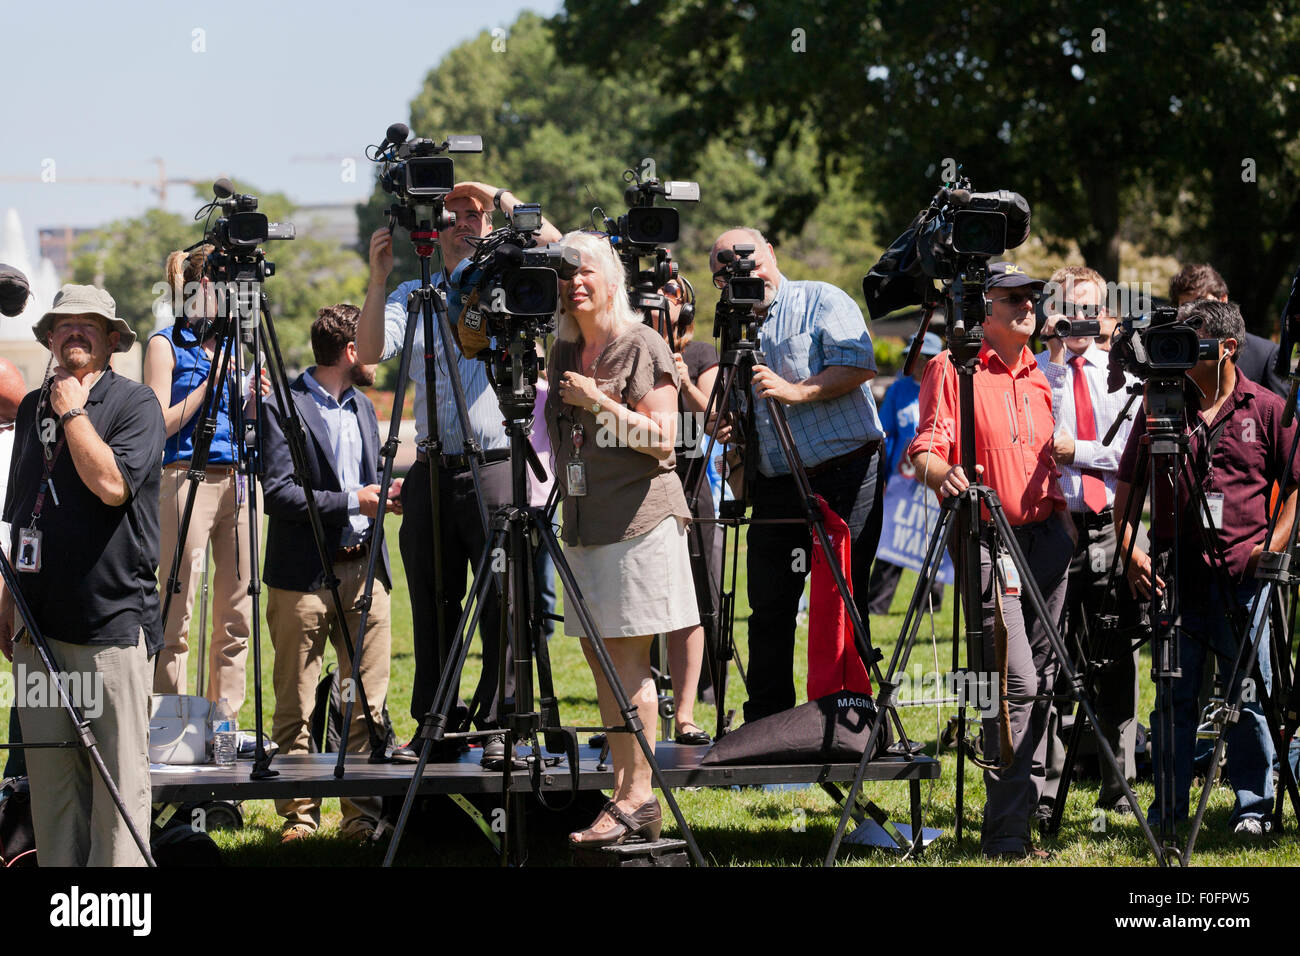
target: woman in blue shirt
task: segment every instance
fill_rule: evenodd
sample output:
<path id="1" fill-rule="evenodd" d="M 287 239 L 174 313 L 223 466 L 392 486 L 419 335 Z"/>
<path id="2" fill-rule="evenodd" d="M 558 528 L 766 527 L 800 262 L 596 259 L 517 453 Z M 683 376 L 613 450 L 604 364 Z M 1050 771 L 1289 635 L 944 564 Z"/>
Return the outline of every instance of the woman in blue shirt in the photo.
<path id="1" fill-rule="evenodd" d="M 212 630 L 208 643 L 207 698 L 215 702 L 225 698 L 237 714 L 245 697 L 245 664 L 253 607 L 248 590 L 250 553 L 246 513 L 248 482 L 236 469 L 238 458 L 230 413 L 231 397 L 242 392 L 229 371 L 223 384 L 203 482 L 198 485 L 179 570 L 180 593 L 173 596 L 164 629 L 166 642 L 155 667 L 155 693 L 187 694 L 187 660 L 194 589 L 209 541 L 212 547 Z M 216 336 L 207 336 L 201 343 L 191 330 L 194 323 L 217 314 L 217 294 L 202 272 L 211 245 L 188 252 L 173 252 L 167 260 L 166 273 L 181 345 L 173 341 L 173 328 L 158 332 L 149 339 L 145 356 L 144 381 L 156 394 L 163 410 L 166 435 L 160 497 L 160 584 L 165 588 L 175 552 L 189 484 L 186 478 L 194 448 L 194 433 L 207 392 L 209 371 L 217 343 Z"/>

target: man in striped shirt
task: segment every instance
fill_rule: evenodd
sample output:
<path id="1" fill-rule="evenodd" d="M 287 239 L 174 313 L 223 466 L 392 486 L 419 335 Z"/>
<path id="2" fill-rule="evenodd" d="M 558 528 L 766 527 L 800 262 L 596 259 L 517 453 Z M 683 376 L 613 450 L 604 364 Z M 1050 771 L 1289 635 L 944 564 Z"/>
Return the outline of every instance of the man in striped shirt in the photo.
<path id="1" fill-rule="evenodd" d="M 469 569 L 480 556 L 486 544 L 447 363 L 454 359 L 464 389 L 470 427 L 488 462 L 480 471 L 482 494 L 489 517 L 511 500 L 509 446 L 498 402 L 481 361 L 446 355 L 436 327 L 432 349 L 436 376 L 434 404 L 442 452 L 432 460 L 420 450 L 402 488 L 403 519 L 399 539 L 411 599 L 415 657 L 415 672 L 410 713 L 419 722 L 429 712 L 459 618 Z M 407 280 L 386 296 L 386 283 L 393 267 L 392 232 L 384 226 L 373 233 L 369 248 L 370 278 L 357 329 L 357 358 L 366 365 L 400 356 L 407 324 L 407 296 L 419 286 L 419 280 Z M 456 215 L 456 223 L 438 235 L 443 267 L 432 277 L 432 285 L 442 293 L 455 266 L 474 253 L 473 241 L 491 233 L 493 208 L 510 215 L 518 199 L 509 191 L 474 182 L 461 182 L 445 198 L 445 208 Z M 480 617 L 483 669 L 468 715 L 479 729 L 501 726 L 497 691 L 499 606 L 495 588 L 490 588 Z M 429 468 L 438 468 L 443 559 L 445 633 L 437 635 Z M 416 329 L 408 374 L 415 387 L 416 443 L 428 438 L 423 326 Z M 560 232 L 546 220 L 536 239 L 541 244 L 559 239 Z M 504 741 L 493 739 L 484 756 L 504 755 Z M 506 697 L 513 692 L 512 668 L 506 667 Z M 409 761 L 415 755 L 403 747 L 395 756 Z M 463 723 L 462 715 L 453 715 L 453 724 Z M 451 746 L 439 756 L 455 756 Z"/>

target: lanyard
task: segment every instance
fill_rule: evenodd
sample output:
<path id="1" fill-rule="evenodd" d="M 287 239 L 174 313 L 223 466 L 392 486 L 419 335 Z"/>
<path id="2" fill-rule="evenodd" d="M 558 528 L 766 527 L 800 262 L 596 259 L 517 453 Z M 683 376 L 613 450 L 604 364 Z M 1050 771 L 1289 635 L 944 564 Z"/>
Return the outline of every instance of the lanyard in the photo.
<path id="1" fill-rule="evenodd" d="M 57 492 L 53 490 L 52 473 L 66 442 L 66 433 L 59 438 L 52 452 L 43 447 L 42 462 L 43 475 L 34 504 L 31 520 L 29 527 L 34 527 L 42 511 L 47 491 L 51 492 L 57 507 L 58 503 Z"/>

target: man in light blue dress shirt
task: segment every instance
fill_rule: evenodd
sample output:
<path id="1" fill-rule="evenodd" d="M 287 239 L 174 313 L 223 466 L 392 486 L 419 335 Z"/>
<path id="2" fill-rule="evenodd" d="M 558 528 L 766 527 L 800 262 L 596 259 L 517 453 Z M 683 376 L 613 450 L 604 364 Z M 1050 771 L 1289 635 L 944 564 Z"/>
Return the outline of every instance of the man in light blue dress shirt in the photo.
<path id="1" fill-rule="evenodd" d="M 792 438 L 813 488 L 847 524 L 852 542 L 851 577 L 856 605 L 866 626 L 869 573 L 880 534 L 883 484 L 883 431 L 869 383 L 877 372 L 872 343 L 860 309 L 850 296 L 826 282 L 787 280 L 780 272 L 773 248 L 757 230 L 741 228 L 723 233 L 713 245 L 709 263 L 718 283 L 719 253 L 742 243 L 755 245 L 753 276 L 763 279 L 767 298 L 754 312 L 763 317 L 758 342 L 767 364 L 755 366 L 751 389 L 756 400 L 757 449 L 746 450 L 748 464 L 758 466 L 752 494 L 752 520 L 747 539 L 748 591 L 750 606 L 747 721 L 794 707 L 793 656 L 797 608 L 811 561 L 812 539 L 807 525 L 763 523 L 763 519 L 805 516 L 789 466 L 778 443 L 765 398 L 774 398 L 784 407 Z"/>

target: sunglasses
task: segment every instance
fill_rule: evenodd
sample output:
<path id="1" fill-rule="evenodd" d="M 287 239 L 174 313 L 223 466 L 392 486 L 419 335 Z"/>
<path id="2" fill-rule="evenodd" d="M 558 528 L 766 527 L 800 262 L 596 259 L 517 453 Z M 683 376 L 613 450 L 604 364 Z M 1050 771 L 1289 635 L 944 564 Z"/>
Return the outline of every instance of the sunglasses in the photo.
<path id="1" fill-rule="evenodd" d="M 1033 305 L 1037 303 L 1041 297 L 1039 293 L 1029 292 L 1022 293 L 1012 293 L 1004 297 L 997 297 L 989 296 L 990 300 L 994 302 L 1004 302 L 1012 306 L 1017 308 L 1026 303 Z"/>

